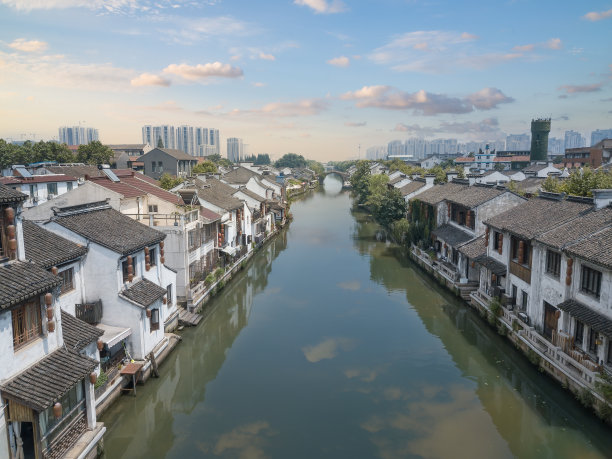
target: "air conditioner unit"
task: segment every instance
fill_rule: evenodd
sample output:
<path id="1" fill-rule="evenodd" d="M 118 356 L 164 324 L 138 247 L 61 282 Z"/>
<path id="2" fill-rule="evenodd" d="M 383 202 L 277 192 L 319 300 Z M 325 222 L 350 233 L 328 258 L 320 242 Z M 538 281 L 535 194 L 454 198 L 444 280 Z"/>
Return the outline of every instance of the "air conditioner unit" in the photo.
<path id="1" fill-rule="evenodd" d="M 527 316 L 527 314 L 523 312 L 519 312 L 518 315 L 519 317 L 524 323 L 529 325 L 529 316 Z"/>

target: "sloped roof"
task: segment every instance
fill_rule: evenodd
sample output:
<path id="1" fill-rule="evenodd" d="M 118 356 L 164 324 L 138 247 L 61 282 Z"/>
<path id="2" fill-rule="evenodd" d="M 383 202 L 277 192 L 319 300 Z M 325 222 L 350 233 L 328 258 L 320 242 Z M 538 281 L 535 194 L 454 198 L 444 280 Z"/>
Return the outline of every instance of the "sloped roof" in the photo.
<path id="1" fill-rule="evenodd" d="M 573 299 L 569 299 L 557 305 L 558 308 L 567 312 L 579 320 L 591 327 L 596 331 L 603 334 L 609 338 L 612 338 L 612 321 L 608 318 L 600 313 L 595 311 L 587 306 Z"/>
<path id="2" fill-rule="evenodd" d="M 484 223 L 502 230 L 508 231 L 520 237 L 527 239 L 532 239 L 543 233 L 559 226 L 591 210 L 593 204 L 563 200 L 558 200 L 539 197 L 525 202 L 507 211 L 493 217 Z"/>
<path id="3" fill-rule="evenodd" d="M 60 348 L 8 381 L 0 387 L 3 395 L 33 409 L 38 412 L 43 411 L 57 401 L 71 388 L 79 381 L 86 377 L 99 363 L 94 360 L 63 348 Z"/>
<path id="4" fill-rule="evenodd" d="M 221 219 L 223 217 L 222 216 L 204 207 L 200 207 L 199 212 L 200 216 L 204 219 L 206 223 L 210 223 Z"/>
<path id="5" fill-rule="evenodd" d="M 606 208 L 596 211 L 593 209 L 583 215 L 538 236 L 536 240 L 554 248 L 561 249 L 579 242 L 606 228 L 612 228 L 612 208 Z M 609 256 L 612 258 L 612 251 Z"/>
<path id="6" fill-rule="evenodd" d="M 459 190 L 451 196 L 447 198 L 448 201 L 471 208 L 476 207 L 495 198 L 508 191 L 509 190 L 483 185 L 475 184 L 475 185 Z"/>
<path id="7" fill-rule="evenodd" d="M 154 283 L 146 279 L 142 279 L 120 293 L 120 295 L 136 303 L 145 308 L 149 306 L 167 294 L 167 290 Z"/>
<path id="8" fill-rule="evenodd" d="M 570 254 L 599 265 L 612 269 L 612 227 L 608 226 L 606 228 L 589 236 L 566 248 L 566 251 Z"/>
<path id="9" fill-rule="evenodd" d="M 493 273 L 497 275 L 502 276 L 507 273 L 507 268 L 504 264 L 485 254 L 483 254 L 474 258 L 475 262 L 484 267 Z"/>
<path id="10" fill-rule="evenodd" d="M 267 200 L 266 199 L 257 194 L 250 190 L 245 187 L 241 187 L 235 192 L 241 192 L 247 196 L 259 202 L 264 202 Z"/>
<path id="11" fill-rule="evenodd" d="M 482 256 L 486 254 L 485 237 L 483 235 L 465 243 L 458 248 L 459 252 L 472 260 L 478 257 Z"/>
<path id="12" fill-rule="evenodd" d="M 27 300 L 32 297 L 48 292 L 61 284 L 61 279 L 33 263 L 14 261 L 0 266 L 0 309 L 5 309 Z"/>
<path id="13" fill-rule="evenodd" d="M 142 224 L 130 218 L 111 208 L 104 202 L 85 205 L 68 207 L 57 210 L 52 220 L 62 226 L 98 244 L 123 255 L 127 255 L 145 247 L 159 242 L 165 238 L 165 234 L 148 226 Z"/>
<path id="14" fill-rule="evenodd" d="M 203 200 L 209 202 L 214 205 L 227 211 L 235 210 L 243 206 L 242 201 L 234 197 L 233 195 L 236 191 L 236 189 L 214 178 L 208 177 L 203 181 L 199 178 L 195 180 L 195 185 L 197 189 L 198 196 Z"/>
<path id="15" fill-rule="evenodd" d="M 0 184 L 0 203 L 20 202 L 26 200 L 28 196 L 27 195 L 12 189 L 4 185 Z"/>
<path id="16" fill-rule="evenodd" d="M 251 177 L 258 176 L 257 173 L 241 166 L 240 166 L 233 169 L 227 173 L 222 176 L 222 180 L 234 184 L 246 184 Z"/>
<path id="17" fill-rule="evenodd" d="M 77 318 L 62 310 L 61 314 L 62 332 L 65 346 L 72 351 L 80 351 L 104 334 L 104 331 Z"/>
<path id="18" fill-rule="evenodd" d="M 144 154 L 140 159 L 144 159 L 148 155 L 156 151 L 161 151 L 176 159 L 176 160 L 180 160 L 197 161 L 197 158 L 186 153 L 181 150 L 176 149 L 162 148 L 156 148 Z"/>
<path id="19" fill-rule="evenodd" d="M 182 199 L 179 196 L 164 189 L 148 181 L 143 180 L 144 174 L 131 173 L 133 174 L 124 174 L 118 175 L 120 182 L 113 182 L 107 176 L 101 177 L 90 178 L 91 181 L 113 191 L 115 191 L 127 197 L 132 197 L 141 196 L 145 194 L 149 194 L 176 205 L 183 205 Z"/>
<path id="20" fill-rule="evenodd" d="M 413 199 L 416 199 L 427 204 L 435 205 L 442 201 L 450 198 L 459 192 L 469 187 L 467 185 L 452 183 L 447 183 L 445 184 L 436 185 L 421 193 Z"/>
<path id="21" fill-rule="evenodd" d="M 459 229 L 452 225 L 447 224 L 439 227 L 432 231 L 432 235 L 436 236 L 453 247 L 455 247 L 468 241 L 474 237 L 474 236 L 466 232 Z"/>
<path id="22" fill-rule="evenodd" d="M 28 220 L 23 220 L 23 233 L 26 258 L 46 269 L 73 260 L 82 256 L 87 252 L 87 247 L 81 246 L 39 226 Z"/>
<path id="23" fill-rule="evenodd" d="M 426 181 L 415 180 L 401 187 L 399 190 L 402 196 L 406 196 L 417 191 L 426 185 Z"/>

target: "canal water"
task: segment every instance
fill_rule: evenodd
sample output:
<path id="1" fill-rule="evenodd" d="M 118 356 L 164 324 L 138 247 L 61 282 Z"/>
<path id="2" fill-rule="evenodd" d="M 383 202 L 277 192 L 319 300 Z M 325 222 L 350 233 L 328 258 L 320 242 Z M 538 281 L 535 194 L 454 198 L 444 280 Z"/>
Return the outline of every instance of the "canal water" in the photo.
<path id="1" fill-rule="evenodd" d="M 612 456 L 612 436 L 609 429 L 588 413 L 566 392 L 534 368 L 463 303 L 441 289 L 402 256 L 399 248 L 381 238 L 380 229 L 367 215 L 351 210 L 351 199 L 334 177 L 327 177 L 323 188 L 292 204 L 293 221 L 287 230 L 254 256 L 248 266 L 208 305 L 212 312 L 199 327 L 182 331 L 183 341 L 160 369 L 161 378 L 152 379 L 133 396 L 123 396 L 102 418 L 107 427 L 105 450 L 107 458 L 371 458 L 428 457 L 437 458 L 501 458 L 505 457 L 548 458 L 591 458 Z"/>

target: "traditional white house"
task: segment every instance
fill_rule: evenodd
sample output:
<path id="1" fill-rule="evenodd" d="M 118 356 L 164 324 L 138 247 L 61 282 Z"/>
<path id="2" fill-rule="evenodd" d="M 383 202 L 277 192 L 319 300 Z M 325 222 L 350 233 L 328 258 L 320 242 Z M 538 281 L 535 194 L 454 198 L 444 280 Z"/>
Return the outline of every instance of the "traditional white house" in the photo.
<path id="1" fill-rule="evenodd" d="M 47 457 L 84 456 L 93 451 L 105 432 L 105 427 L 96 420 L 94 385 L 98 361 L 84 355 L 84 350 L 101 333 L 84 323 L 67 321 L 60 309 L 61 278 L 35 263 L 26 261 L 21 210 L 25 195 L 0 185 L 0 346 L 3 351 L 0 355 L 0 401 L 4 408 L 0 413 L 0 457 L 33 457 L 42 459 Z"/>
<path id="2" fill-rule="evenodd" d="M 28 196 L 26 200 L 23 204 L 24 208 L 34 207 L 53 200 L 59 196 L 70 191 L 78 186 L 78 180 L 71 176 L 60 174 L 30 175 L 23 169 L 19 169 L 28 174 L 25 176 L 20 176 L 0 177 L 0 183 L 23 193 Z"/>
<path id="3" fill-rule="evenodd" d="M 179 320 L 176 305 L 176 273 L 164 266 L 164 233 L 141 224 L 113 209 L 105 201 L 64 208 L 56 209 L 55 216 L 43 226 L 49 230 L 79 244 L 87 245 L 89 250 L 83 266 L 83 273 L 86 279 L 95 279 L 95 283 L 89 281 L 85 293 L 87 305 L 101 302 L 103 308 L 100 328 L 115 327 L 103 339 L 112 357 L 121 353 L 121 349 L 112 349 L 124 340 L 117 340 L 116 328 L 124 331 L 120 335 L 127 338 L 127 352 L 133 359 L 143 361 L 152 352 L 157 355 L 165 342 L 164 328 Z"/>

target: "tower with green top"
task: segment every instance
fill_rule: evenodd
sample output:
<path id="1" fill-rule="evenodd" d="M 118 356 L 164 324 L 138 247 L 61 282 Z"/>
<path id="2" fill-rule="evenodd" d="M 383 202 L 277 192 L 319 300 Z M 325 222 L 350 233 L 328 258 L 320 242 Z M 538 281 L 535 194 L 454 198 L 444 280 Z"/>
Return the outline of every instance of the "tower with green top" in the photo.
<path id="1" fill-rule="evenodd" d="M 531 140 L 530 161 L 547 161 L 548 142 L 548 138 L 551 126 L 551 118 L 540 118 L 538 119 L 532 119 L 531 124 Z"/>

